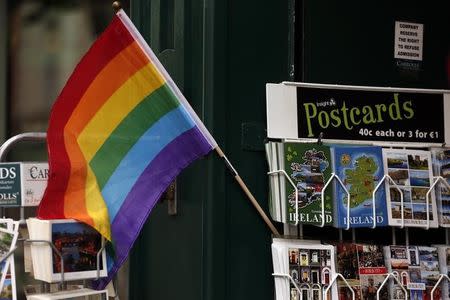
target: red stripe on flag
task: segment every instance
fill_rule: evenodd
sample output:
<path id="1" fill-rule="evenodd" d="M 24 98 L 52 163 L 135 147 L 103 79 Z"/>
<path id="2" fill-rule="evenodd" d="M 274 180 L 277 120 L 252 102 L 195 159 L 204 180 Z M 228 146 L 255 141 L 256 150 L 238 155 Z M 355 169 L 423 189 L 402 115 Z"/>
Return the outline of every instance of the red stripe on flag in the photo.
<path id="1" fill-rule="evenodd" d="M 50 174 L 47 188 L 38 210 L 38 217 L 44 219 L 51 219 L 64 218 L 64 196 L 67 186 L 71 166 L 64 142 L 64 128 L 78 102 L 96 76 L 110 61 L 115 56 L 134 41 L 130 34 L 123 25 L 119 18 L 116 15 L 111 23 L 93 45 L 77 66 L 65 86 L 52 108 L 49 126 L 47 133 L 47 141 L 49 156 L 49 162 Z M 56 176 L 55 172 L 60 173 Z"/>

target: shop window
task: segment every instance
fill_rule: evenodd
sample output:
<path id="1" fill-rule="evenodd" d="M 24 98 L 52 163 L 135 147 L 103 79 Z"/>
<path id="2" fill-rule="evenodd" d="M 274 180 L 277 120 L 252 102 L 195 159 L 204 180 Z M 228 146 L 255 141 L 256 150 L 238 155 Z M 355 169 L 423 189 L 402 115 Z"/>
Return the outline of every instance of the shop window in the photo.
<path id="1" fill-rule="evenodd" d="M 79 0 L 51 1 L 24 0 L 20 1 L 8 1 L 9 60 L 9 86 L 8 90 L 9 108 L 8 135 L 14 135 L 22 132 L 37 131 L 46 131 L 51 107 L 77 63 L 96 38 L 100 34 L 110 21 L 114 13 L 111 6 L 112 0 L 83 1 Z M 121 1 L 126 11 L 128 6 L 126 1 Z"/>
<path id="2" fill-rule="evenodd" d="M 0 19 L 0 41 L 6 41 L 1 45 L 0 54 L 4 56 L 0 60 L 0 79 L 3 74 L 7 74 L 4 86 L 0 84 L 0 135 L 8 137 L 25 132 L 46 132 L 51 108 L 59 94 L 76 65 L 84 54 L 102 31 L 106 28 L 114 14 L 111 4 L 112 0 L 97 0 L 93 1 L 83 0 L 15 0 L 13 1 L 1 1 L 0 8 L 3 9 Z M 9 153 L 8 160 L 13 161 L 45 160 L 46 149 L 44 144 L 32 144 L 25 143 L 16 145 Z M 127 275 L 125 271 L 118 275 L 117 284 L 121 299 L 127 299 Z M 22 288 L 29 283 L 33 283 L 31 277 L 23 276 L 17 283 L 18 299 L 25 299 Z M 18 219 L 18 210 L 11 209 L 6 212 L 7 217 Z M 34 208 L 26 208 L 25 217 L 35 216 Z M 122 6 L 127 12 L 129 7 L 129 1 L 121 0 Z M 20 269 L 24 267 L 20 262 L 16 262 L 16 268 Z M 6 101 L 2 101 L 5 94 Z"/>

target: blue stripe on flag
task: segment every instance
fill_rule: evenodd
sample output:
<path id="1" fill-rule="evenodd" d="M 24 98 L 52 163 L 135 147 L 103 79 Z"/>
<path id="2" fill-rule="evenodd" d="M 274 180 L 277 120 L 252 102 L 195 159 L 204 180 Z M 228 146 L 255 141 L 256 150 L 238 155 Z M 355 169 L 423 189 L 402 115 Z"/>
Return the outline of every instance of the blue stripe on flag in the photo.
<path id="1" fill-rule="evenodd" d="M 160 152 L 173 140 L 184 132 L 194 127 L 195 125 L 183 106 L 179 107 L 166 114 L 162 118 L 146 131 L 125 156 L 107 182 L 102 190 L 102 194 L 108 210 L 110 222 L 112 222 L 126 197 L 143 171 Z"/>

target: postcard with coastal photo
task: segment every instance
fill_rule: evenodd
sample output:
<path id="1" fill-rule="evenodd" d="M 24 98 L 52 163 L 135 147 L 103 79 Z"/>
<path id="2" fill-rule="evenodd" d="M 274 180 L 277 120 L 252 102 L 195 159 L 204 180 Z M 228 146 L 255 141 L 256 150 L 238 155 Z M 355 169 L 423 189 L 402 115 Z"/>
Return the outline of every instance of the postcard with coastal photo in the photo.
<path id="1" fill-rule="evenodd" d="M 12 250 L 14 238 L 14 233 L 6 231 L 0 229 L 0 260 L 4 260 L 6 257 L 10 252 Z"/>
<path id="2" fill-rule="evenodd" d="M 386 180 L 387 191 L 386 196 L 386 201 L 388 208 L 389 225 L 394 226 L 426 227 L 433 228 L 438 227 L 438 219 L 436 202 L 434 193 L 430 193 L 428 199 L 426 195 L 433 183 L 431 151 L 396 149 L 383 149 L 383 158 L 385 170 L 385 174 L 389 175 L 392 180 Z M 403 206 L 401 203 L 403 195 Z"/>
<path id="3" fill-rule="evenodd" d="M 439 265 L 438 252 L 436 247 L 430 247 L 418 246 L 421 274 L 421 279 L 423 283 L 427 286 L 433 287 L 436 283 L 439 278 L 440 274 Z"/>
<path id="4" fill-rule="evenodd" d="M 15 271 L 15 266 L 13 256 L 9 256 L 3 260 L 0 264 L 0 270 L 1 268 L 0 277 L 0 300 L 8 299 L 9 300 L 17 300 L 16 288 Z M 14 242 L 14 236 L 13 238 L 13 244 Z"/>
<path id="5" fill-rule="evenodd" d="M 435 192 L 438 211 L 439 221 L 439 225 L 443 227 L 450 227 L 450 191 L 448 187 L 441 182 L 435 187 Z M 432 148 L 431 151 L 433 162 L 433 171 L 435 176 L 441 176 L 450 186 L 450 148 Z"/>
<path id="6" fill-rule="evenodd" d="M 2 262 L 0 265 L 0 293 L 1 291 L 0 299 L 8 299 L 17 300 L 16 288 L 15 265 L 13 251 L 16 247 L 18 235 L 19 222 L 11 219 L 6 219 L 2 218 L 4 219 L 0 219 L 0 224 L 3 224 L 0 228 L 0 259 Z"/>
<path id="7" fill-rule="evenodd" d="M 12 279 L 8 278 L 6 279 L 5 280 L 3 286 L 0 292 L 0 300 L 11 300 L 15 299 L 14 295 Z"/>

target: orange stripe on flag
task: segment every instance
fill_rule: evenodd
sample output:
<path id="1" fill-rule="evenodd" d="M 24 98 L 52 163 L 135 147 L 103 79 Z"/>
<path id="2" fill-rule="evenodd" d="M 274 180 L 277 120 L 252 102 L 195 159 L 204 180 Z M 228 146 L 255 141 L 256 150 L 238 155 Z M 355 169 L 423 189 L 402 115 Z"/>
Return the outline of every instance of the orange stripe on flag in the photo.
<path id="1" fill-rule="evenodd" d="M 86 169 L 86 163 L 84 162 L 84 158 L 78 146 L 71 141 L 66 134 L 65 139 L 65 144 L 71 163 L 70 176 L 68 182 L 68 184 L 64 198 L 64 213 L 66 218 L 73 218 L 85 222 L 94 227 L 95 225 L 93 220 L 87 213 L 85 202 L 85 180 L 87 172 Z"/>
<path id="2" fill-rule="evenodd" d="M 71 117 L 66 127 L 72 129 L 76 138 L 85 126 L 103 105 L 113 94 L 120 87 L 139 70 L 149 63 L 149 59 L 145 56 L 137 43 L 133 42 L 132 44 L 123 50 L 99 73 L 80 100 Z"/>
<path id="3" fill-rule="evenodd" d="M 117 54 L 111 62 L 99 73 L 80 100 L 64 129 L 65 133 L 64 140 L 71 165 L 70 175 L 64 199 L 65 204 L 64 211 L 67 218 L 73 218 L 84 221 L 89 224 L 96 227 L 93 220 L 88 213 L 85 201 L 85 188 L 87 172 L 86 168 L 87 164 L 85 159 L 77 143 L 77 137 L 86 125 L 103 105 L 117 89 L 121 87 L 127 80 L 130 77 L 149 62 L 148 58 L 145 56 L 137 43 L 133 42 L 132 44 Z"/>

